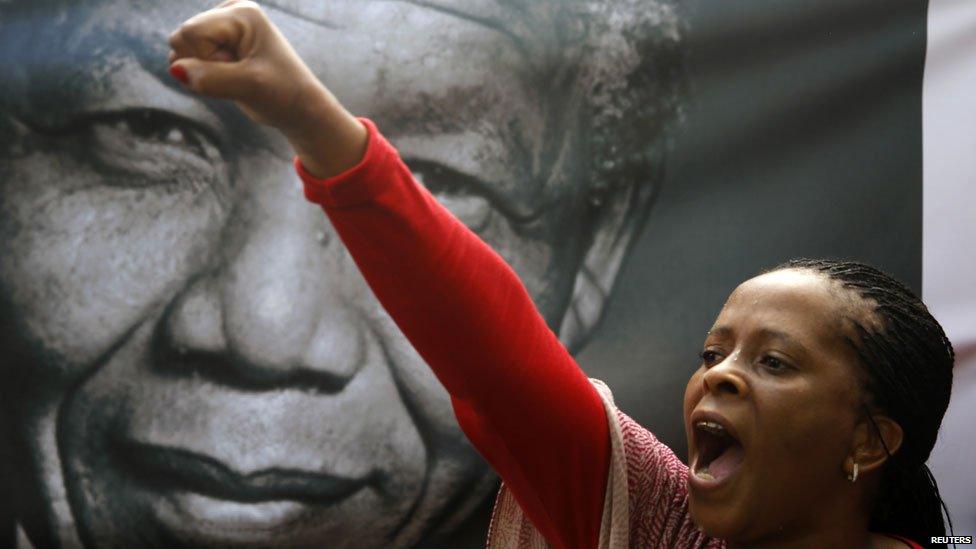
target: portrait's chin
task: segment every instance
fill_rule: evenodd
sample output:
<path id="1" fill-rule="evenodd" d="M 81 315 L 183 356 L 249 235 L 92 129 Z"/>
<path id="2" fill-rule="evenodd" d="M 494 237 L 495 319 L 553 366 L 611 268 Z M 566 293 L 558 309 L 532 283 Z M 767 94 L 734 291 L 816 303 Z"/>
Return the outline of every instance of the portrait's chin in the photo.
<path id="1" fill-rule="evenodd" d="M 381 437 L 363 414 L 341 423 L 321 407 L 334 406 L 338 396 L 327 398 L 315 392 L 286 390 L 267 392 L 235 390 L 195 376 L 155 373 L 147 356 L 150 346 L 132 340 L 64 400 L 57 428 L 57 439 L 68 502 L 83 543 L 99 547 L 247 547 L 251 546 L 334 547 L 388 546 L 413 518 L 412 512 L 424 490 L 424 448 L 412 438 Z M 398 432 L 411 432 L 392 422 Z M 353 402 L 358 393 L 346 396 Z"/>
<path id="2" fill-rule="evenodd" d="M 369 507 L 369 497 L 355 496 L 329 507 L 316 506 L 293 501 L 279 501 L 246 503 L 215 499 L 204 495 L 188 492 L 141 494 L 111 494 L 117 502 L 102 506 L 104 494 L 95 491 L 81 495 L 88 500 L 81 503 L 83 524 L 79 524 L 87 541 L 106 547 L 230 547 L 267 546 L 314 547 L 321 546 L 324 540 L 337 540 L 335 547 L 356 547 L 358 543 L 349 531 L 348 525 L 362 514 L 357 512 Z"/>
<path id="3" fill-rule="evenodd" d="M 242 502 L 223 500 L 192 492 L 176 492 L 168 495 L 162 495 L 155 501 L 153 510 L 161 528 L 185 545 L 244 545 L 250 543 L 272 543 L 291 538 L 302 531 L 302 522 L 314 520 L 317 511 L 301 503 L 292 501 Z"/>

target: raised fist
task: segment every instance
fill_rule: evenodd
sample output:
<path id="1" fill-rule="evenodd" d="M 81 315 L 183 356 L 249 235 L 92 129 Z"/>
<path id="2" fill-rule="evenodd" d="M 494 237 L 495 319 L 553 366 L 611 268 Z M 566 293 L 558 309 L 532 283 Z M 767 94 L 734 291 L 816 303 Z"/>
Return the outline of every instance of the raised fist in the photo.
<path id="1" fill-rule="evenodd" d="M 170 72 L 191 90 L 202 95 L 233 100 L 256 122 L 276 127 L 288 134 L 304 116 L 303 110 L 324 88 L 257 3 L 247 0 L 228 0 L 187 20 L 170 35 Z"/>
<path id="2" fill-rule="evenodd" d="M 311 173 L 323 177 L 334 175 L 356 164 L 363 154 L 367 138 L 365 129 L 335 98 L 310 70 L 257 3 L 247 0 L 227 0 L 218 6 L 188 19 L 170 37 L 170 73 L 192 91 L 206 96 L 232 100 L 254 121 L 277 128 L 291 142 L 303 164 Z"/>

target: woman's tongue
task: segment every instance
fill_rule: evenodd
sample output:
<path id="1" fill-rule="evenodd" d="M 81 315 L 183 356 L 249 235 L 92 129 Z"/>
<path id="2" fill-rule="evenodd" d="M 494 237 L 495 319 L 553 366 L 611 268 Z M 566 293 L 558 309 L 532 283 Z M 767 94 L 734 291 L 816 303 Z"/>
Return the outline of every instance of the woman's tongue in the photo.
<path id="1" fill-rule="evenodd" d="M 699 471 L 699 475 L 713 478 L 718 481 L 724 480 L 736 471 L 742 462 L 744 457 L 744 452 L 742 446 L 738 444 L 731 444 L 718 456 L 703 468 Z"/>

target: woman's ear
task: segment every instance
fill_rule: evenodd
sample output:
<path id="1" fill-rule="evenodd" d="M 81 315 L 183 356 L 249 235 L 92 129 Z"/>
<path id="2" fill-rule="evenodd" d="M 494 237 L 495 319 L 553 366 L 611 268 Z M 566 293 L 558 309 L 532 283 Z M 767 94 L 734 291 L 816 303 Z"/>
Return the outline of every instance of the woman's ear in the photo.
<path id="1" fill-rule="evenodd" d="M 902 445 L 904 434 L 902 428 L 898 423 L 886 415 L 880 414 L 874 414 L 870 417 L 865 416 L 858 424 L 855 429 L 854 440 L 850 454 L 845 462 L 845 473 L 851 474 L 855 461 L 858 466 L 858 475 L 868 473 L 878 469 L 886 462 L 890 455 L 894 455 Z"/>

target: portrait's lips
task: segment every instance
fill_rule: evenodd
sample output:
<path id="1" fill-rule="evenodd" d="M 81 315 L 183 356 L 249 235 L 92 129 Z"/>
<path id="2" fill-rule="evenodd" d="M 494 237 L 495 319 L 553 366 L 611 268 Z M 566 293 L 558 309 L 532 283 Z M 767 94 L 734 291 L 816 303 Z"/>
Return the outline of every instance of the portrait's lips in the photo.
<path id="1" fill-rule="evenodd" d="M 121 437 L 110 444 L 112 456 L 137 486 L 142 487 L 156 521 L 166 530 L 190 545 L 204 539 L 209 544 L 232 545 L 249 540 L 264 539 L 273 540 L 285 528 L 294 533 L 301 531 L 309 518 L 356 495 L 367 488 L 382 492 L 382 473 L 375 471 L 361 478 L 347 478 L 326 473 L 271 467 L 245 473 L 238 472 L 216 458 L 180 448 L 149 443 Z"/>
<path id="2" fill-rule="evenodd" d="M 690 419 L 692 430 L 691 453 L 692 457 L 690 468 L 689 483 L 694 490 L 710 490 L 718 488 L 729 483 L 741 469 L 746 455 L 746 451 L 734 426 L 726 417 L 714 411 L 697 409 L 693 412 Z"/>
<path id="3" fill-rule="evenodd" d="M 214 499 L 246 503 L 263 503 L 277 501 L 291 501 L 317 505 L 330 505 L 340 501 L 369 485 L 378 488 L 379 474 L 372 474 L 362 478 L 345 478 L 319 472 L 311 472 L 278 468 L 269 468 L 243 474 L 235 471 L 217 459 L 182 449 L 132 441 L 125 441 L 115 445 L 116 457 L 124 463 L 138 481 L 155 489 L 168 492 L 181 491 L 203 495 Z"/>

